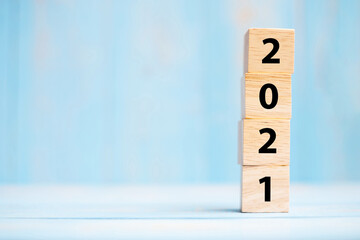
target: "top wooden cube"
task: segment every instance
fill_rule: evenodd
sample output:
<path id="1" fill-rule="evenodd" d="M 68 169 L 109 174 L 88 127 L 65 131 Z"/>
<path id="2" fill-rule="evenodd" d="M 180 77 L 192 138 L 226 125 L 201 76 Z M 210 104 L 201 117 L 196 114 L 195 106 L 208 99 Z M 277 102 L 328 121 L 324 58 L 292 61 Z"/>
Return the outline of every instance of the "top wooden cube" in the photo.
<path id="1" fill-rule="evenodd" d="M 261 29 L 254 28 L 248 30 L 249 37 L 248 68 L 248 72 L 272 72 L 293 73 L 294 69 L 294 39 L 295 31 L 292 29 Z"/>

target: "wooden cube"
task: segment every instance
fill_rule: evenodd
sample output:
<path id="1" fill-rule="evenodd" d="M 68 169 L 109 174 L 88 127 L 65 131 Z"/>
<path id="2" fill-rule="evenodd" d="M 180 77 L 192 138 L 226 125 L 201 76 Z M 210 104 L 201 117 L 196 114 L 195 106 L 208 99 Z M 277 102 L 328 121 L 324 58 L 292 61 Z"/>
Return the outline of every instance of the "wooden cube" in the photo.
<path id="1" fill-rule="evenodd" d="M 242 119 L 242 138 L 239 142 L 239 148 L 241 152 L 239 153 L 240 161 L 239 163 L 243 165 L 289 165 L 290 159 L 290 120 L 286 119 Z"/>
<path id="2" fill-rule="evenodd" d="M 289 212 L 289 166 L 243 166 L 242 175 L 241 205 L 241 212 Z"/>
<path id="3" fill-rule="evenodd" d="M 294 69 L 294 39 L 295 31 L 292 29 L 257 29 L 249 29 L 249 40 L 248 44 L 249 48 L 248 55 L 248 72 L 274 72 L 293 73 Z"/>
<path id="4" fill-rule="evenodd" d="M 246 73 L 245 80 L 245 118 L 291 118 L 291 75 L 287 73 Z"/>

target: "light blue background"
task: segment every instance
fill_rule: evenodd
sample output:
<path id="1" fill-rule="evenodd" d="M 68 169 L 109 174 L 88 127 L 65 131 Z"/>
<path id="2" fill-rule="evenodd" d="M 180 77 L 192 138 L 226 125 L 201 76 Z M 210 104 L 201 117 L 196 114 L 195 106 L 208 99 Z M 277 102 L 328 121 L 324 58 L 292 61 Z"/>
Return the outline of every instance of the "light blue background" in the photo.
<path id="1" fill-rule="evenodd" d="M 293 181 L 329 182 L 360 179 L 360 26 L 360 1 L 115 1 L 2 1 L 0 3 L 0 183 L 178 183 L 239 182 L 240 168 L 237 164 L 237 122 L 241 119 L 240 84 L 243 68 L 244 34 L 249 27 L 295 28 L 296 33 L 295 72 L 293 76 L 293 117 L 291 123 L 291 177 Z"/>

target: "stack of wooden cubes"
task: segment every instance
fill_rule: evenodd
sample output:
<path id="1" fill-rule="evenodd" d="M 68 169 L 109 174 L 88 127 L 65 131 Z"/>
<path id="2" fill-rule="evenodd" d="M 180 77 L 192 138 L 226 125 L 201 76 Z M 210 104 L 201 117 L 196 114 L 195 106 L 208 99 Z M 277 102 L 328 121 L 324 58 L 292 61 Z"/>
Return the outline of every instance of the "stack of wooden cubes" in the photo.
<path id="1" fill-rule="evenodd" d="M 290 139 L 291 97 L 291 75 L 294 70 L 294 29 L 249 29 L 246 39 L 248 45 L 247 70 L 243 84 L 243 118 L 239 125 L 240 134 L 239 149 L 239 162 L 242 166 L 241 212 L 289 212 L 289 187 Z"/>

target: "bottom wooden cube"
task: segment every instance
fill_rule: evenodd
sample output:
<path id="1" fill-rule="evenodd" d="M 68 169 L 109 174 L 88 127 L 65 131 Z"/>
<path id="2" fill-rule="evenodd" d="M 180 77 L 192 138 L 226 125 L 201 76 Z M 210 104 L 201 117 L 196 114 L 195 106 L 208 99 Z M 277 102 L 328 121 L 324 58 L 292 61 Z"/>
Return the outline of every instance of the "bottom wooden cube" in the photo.
<path id="1" fill-rule="evenodd" d="M 242 179 L 241 202 L 241 212 L 289 212 L 289 166 L 242 166 Z"/>

